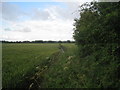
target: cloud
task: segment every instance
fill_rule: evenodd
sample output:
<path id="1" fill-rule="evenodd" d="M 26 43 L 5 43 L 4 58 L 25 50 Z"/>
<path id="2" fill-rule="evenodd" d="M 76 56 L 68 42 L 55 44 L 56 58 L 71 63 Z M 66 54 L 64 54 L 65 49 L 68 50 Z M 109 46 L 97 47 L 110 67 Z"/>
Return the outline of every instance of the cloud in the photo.
<path id="1" fill-rule="evenodd" d="M 11 31 L 11 29 L 10 28 L 6 28 L 3 30 L 7 31 Z"/>
<path id="2" fill-rule="evenodd" d="M 24 32 L 22 33 L 27 32 L 31 32 L 31 28 L 30 28 L 26 26 L 22 26 L 19 24 L 15 24 L 11 25 L 11 27 L 7 27 L 7 29 L 5 26 L 4 31 L 12 32 L 10 31 L 15 32 Z"/>
<path id="3" fill-rule="evenodd" d="M 56 0 L 55 0 L 53 1 L 60 2 L 90 2 L 94 0 Z M 98 0 L 95 0 L 96 1 Z"/>
<path id="4" fill-rule="evenodd" d="M 78 7 L 80 4 L 76 2 L 65 2 L 67 7 L 65 8 L 61 6 L 57 5 L 48 5 L 48 7 L 42 9 L 38 8 L 36 8 L 32 10 L 30 11 L 32 12 L 26 12 L 22 11 L 20 7 L 14 4 L 9 3 L 5 2 L 3 3 L 2 4 L 2 18 L 5 20 L 12 21 L 10 22 L 14 21 L 18 21 L 26 18 L 30 18 L 34 20 L 49 20 L 47 19 L 53 20 L 58 18 L 66 20 L 67 19 L 74 19 L 74 18 L 79 16 L 77 12 L 78 11 Z"/>
<path id="5" fill-rule="evenodd" d="M 49 13 L 46 9 L 42 10 L 39 8 L 35 9 L 34 8 L 34 13 L 32 19 L 39 20 L 45 20 L 49 19 L 49 15 L 50 17 Z"/>
<path id="6" fill-rule="evenodd" d="M 38 8 L 34 9 L 33 13 L 34 11 L 34 13 L 32 17 L 32 19 L 39 20 L 54 20 L 60 18 L 58 19 L 65 20 L 71 20 L 72 19 L 73 21 L 74 18 L 78 18 L 79 16 L 78 10 L 79 4 L 77 3 L 66 2 L 66 6 L 68 7 L 64 8 L 66 7 L 61 7 L 57 5 L 55 6 L 56 5 L 52 6 L 54 5 L 49 6 L 46 8 L 42 9 Z"/>
<path id="7" fill-rule="evenodd" d="M 20 16 L 21 17 L 25 15 L 25 13 L 15 6 L 8 3 L 5 3 L 3 7 L 3 9 L 6 11 L 3 11 L 3 18 L 5 21 L 6 25 L 3 26 L 3 31 L 2 29 L 3 34 L 0 38 L 1 38 L 4 40 L 11 40 L 15 41 L 19 40 L 23 41 L 24 40 L 59 40 L 73 40 L 73 36 L 72 38 L 73 32 L 73 28 L 74 18 L 79 18 L 79 13 L 77 12 L 79 4 L 77 3 L 73 3 L 67 2 L 65 3 L 66 7 L 64 7 L 56 5 L 51 5 L 45 8 L 39 9 L 41 8 L 38 8 L 34 9 L 29 12 L 29 16 L 27 16 L 31 19 L 26 19 L 20 22 L 17 22 L 19 18 L 21 20 Z"/>
<path id="8" fill-rule="evenodd" d="M 17 30 L 18 28 L 17 26 L 15 30 L 7 31 L 3 31 L 4 35 L 3 38 L 6 38 L 6 40 L 73 40 L 72 37 L 73 30 L 71 29 L 73 28 L 72 23 L 74 22 L 68 21 L 70 20 L 66 21 L 58 20 L 48 21 L 50 20 L 45 21 L 31 20 L 32 21 L 28 21 L 16 24 L 17 25 L 12 25 L 14 26 L 18 25 L 19 27 L 25 25 L 23 26 L 28 28 L 24 28 Z M 23 33 L 29 30 L 32 30 L 28 33 Z"/>
<path id="9" fill-rule="evenodd" d="M 31 32 L 31 29 L 27 27 L 24 28 L 20 31 L 25 32 Z"/>
<path id="10" fill-rule="evenodd" d="M 22 33 L 26 32 L 24 33 L 28 32 L 31 32 L 31 29 L 28 27 L 24 27 L 20 28 L 17 28 L 13 30 L 16 32 L 24 32 Z"/>
<path id="11" fill-rule="evenodd" d="M 3 3 L 2 4 L 2 11 L 0 11 L 2 14 L 2 19 L 10 21 L 18 21 L 21 17 L 25 15 L 25 13 L 20 9 L 21 8 L 17 6 L 17 5 L 5 2 Z"/>
<path id="12" fill-rule="evenodd" d="M 89 2 L 93 0 L 2 0 L 2 2 L 56 2 L 54 1 L 59 2 Z M 107 2 L 112 1 L 114 0 L 112 0 L 102 0 L 105 1 L 109 1 Z M 94 1 L 99 1 L 97 0 L 96 0 Z M 114 1 L 119 1 L 117 0 L 116 0 Z"/>

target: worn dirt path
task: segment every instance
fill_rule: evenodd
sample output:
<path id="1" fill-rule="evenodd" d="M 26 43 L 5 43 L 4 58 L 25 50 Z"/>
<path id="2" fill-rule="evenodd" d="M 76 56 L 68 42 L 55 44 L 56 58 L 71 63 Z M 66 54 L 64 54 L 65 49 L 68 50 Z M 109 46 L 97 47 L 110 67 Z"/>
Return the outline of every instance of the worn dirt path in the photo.
<path id="1" fill-rule="evenodd" d="M 39 70 L 28 80 L 30 80 L 30 84 L 27 85 L 29 86 L 27 86 L 29 90 L 33 90 L 36 89 L 37 90 L 41 88 L 41 83 L 42 83 L 44 79 L 44 75 L 49 69 L 54 63 L 55 65 L 56 60 L 58 60 L 60 55 L 64 53 L 66 53 L 64 52 L 68 49 L 66 47 L 60 44 L 58 48 L 59 48 L 59 51 L 54 53 L 48 58 L 47 59 L 47 60 L 43 66 L 42 65 L 42 69 L 41 67 L 39 68 L 39 65 L 38 68 L 39 69 L 41 70 Z"/>

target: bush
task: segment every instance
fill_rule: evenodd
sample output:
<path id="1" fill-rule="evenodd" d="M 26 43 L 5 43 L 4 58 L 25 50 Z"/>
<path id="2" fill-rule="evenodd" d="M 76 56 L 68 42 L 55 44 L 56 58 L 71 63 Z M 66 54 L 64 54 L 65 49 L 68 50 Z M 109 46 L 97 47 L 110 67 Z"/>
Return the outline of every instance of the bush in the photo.
<path id="1" fill-rule="evenodd" d="M 120 22 L 117 21 L 120 19 L 119 13 L 120 15 L 120 2 L 116 2 L 103 3 L 99 2 L 99 3 L 94 2 L 91 3 L 86 3 L 82 5 L 80 9 L 80 13 L 81 17 L 79 19 L 75 19 L 75 23 L 74 38 L 76 41 L 77 46 L 78 44 L 79 50 L 79 58 L 81 58 L 80 65 L 81 69 L 80 70 L 81 83 L 83 86 L 84 87 L 102 87 L 106 88 L 113 87 L 119 87 L 120 81 L 120 76 L 119 78 L 120 72 L 119 74 L 120 64 L 120 56 L 119 58 L 120 52 L 120 31 L 118 30 L 120 26 Z"/>

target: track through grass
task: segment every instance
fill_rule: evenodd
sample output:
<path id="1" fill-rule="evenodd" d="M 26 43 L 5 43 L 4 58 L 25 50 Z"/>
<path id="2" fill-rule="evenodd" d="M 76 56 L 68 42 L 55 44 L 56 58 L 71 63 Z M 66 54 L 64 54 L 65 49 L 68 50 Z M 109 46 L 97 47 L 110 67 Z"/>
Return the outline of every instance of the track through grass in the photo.
<path id="1" fill-rule="evenodd" d="M 45 63 L 43 64 L 41 65 L 43 66 L 38 66 L 36 67 L 37 71 L 33 76 L 28 78 L 28 79 L 26 80 L 30 82 L 28 86 L 24 86 L 27 87 L 30 89 L 28 90 L 33 89 L 40 89 L 41 87 L 41 83 L 45 81 L 43 81 L 44 79 L 44 75 L 46 74 L 50 67 L 52 67 L 52 64 L 53 66 L 58 59 L 59 59 L 60 55 L 64 53 L 66 51 L 65 47 L 66 48 L 65 46 L 61 45 L 59 45 L 58 49 L 59 47 L 59 51 L 58 51 L 54 53 L 49 57 L 47 58 Z"/>
<path id="2" fill-rule="evenodd" d="M 69 54 L 71 51 L 69 51 L 68 47 L 71 48 L 73 48 L 74 44 L 62 44 L 61 46 L 58 44 L 3 44 L 3 79 L 3 88 L 20 88 L 33 89 L 37 89 L 43 87 L 47 87 L 43 84 L 46 82 L 46 75 L 50 73 L 47 73 L 52 71 L 50 70 L 59 63 L 62 55 L 67 55 L 65 54 L 68 50 Z M 56 70 L 54 70 L 54 73 L 56 73 Z M 62 59 L 61 62 L 63 61 Z"/>

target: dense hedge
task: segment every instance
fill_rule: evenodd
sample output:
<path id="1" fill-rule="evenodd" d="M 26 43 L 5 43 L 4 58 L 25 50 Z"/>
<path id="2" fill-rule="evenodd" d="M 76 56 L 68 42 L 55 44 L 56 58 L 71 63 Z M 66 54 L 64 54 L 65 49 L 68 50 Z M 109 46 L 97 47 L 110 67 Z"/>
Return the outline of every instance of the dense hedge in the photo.
<path id="1" fill-rule="evenodd" d="M 82 79 L 81 84 L 83 84 L 83 87 L 107 87 L 105 88 L 112 87 L 120 87 L 120 71 L 119 73 L 120 67 L 120 24 L 120 2 L 93 2 L 89 3 L 86 3 L 80 6 L 80 17 L 79 19 L 75 19 L 75 22 L 74 27 L 75 25 L 74 32 L 74 38 L 76 41 L 77 46 L 78 44 L 79 50 L 80 64 L 81 69 L 80 70 L 81 76 L 84 76 L 83 81 Z"/>

